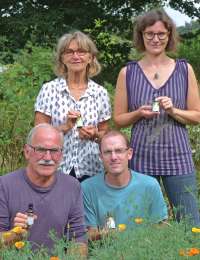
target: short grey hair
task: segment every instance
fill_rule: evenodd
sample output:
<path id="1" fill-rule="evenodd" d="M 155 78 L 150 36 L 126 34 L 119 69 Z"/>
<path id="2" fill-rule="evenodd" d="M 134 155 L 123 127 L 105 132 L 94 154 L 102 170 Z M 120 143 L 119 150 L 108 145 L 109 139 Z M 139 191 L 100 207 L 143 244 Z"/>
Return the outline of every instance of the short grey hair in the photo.
<path id="1" fill-rule="evenodd" d="M 64 136 L 62 132 L 57 129 L 53 126 L 47 123 L 43 123 L 39 124 L 32 128 L 28 134 L 26 141 L 26 143 L 31 145 L 32 143 L 33 136 L 34 136 L 38 129 L 43 128 L 47 129 L 47 128 L 57 131 L 60 136 L 61 143 L 63 144 L 64 140 Z"/>
<path id="2" fill-rule="evenodd" d="M 71 33 L 67 33 L 60 37 L 58 41 L 55 56 L 55 66 L 54 70 L 55 74 L 59 77 L 63 77 L 67 78 L 68 72 L 66 66 L 63 64 L 62 59 L 63 54 L 66 48 L 68 48 L 72 40 L 75 40 L 80 48 L 82 48 L 89 52 L 92 56 L 92 62 L 88 65 L 86 73 L 88 78 L 95 76 L 100 73 L 101 69 L 101 66 L 97 59 L 98 52 L 97 48 L 95 44 L 89 36 L 80 31 L 76 31 Z"/>

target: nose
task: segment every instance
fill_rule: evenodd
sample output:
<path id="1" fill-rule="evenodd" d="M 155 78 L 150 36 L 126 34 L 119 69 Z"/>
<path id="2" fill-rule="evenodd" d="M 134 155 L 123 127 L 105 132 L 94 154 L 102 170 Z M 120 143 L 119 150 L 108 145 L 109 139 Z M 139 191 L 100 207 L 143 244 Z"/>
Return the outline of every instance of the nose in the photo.
<path id="1" fill-rule="evenodd" d="M 45 160 L 51 160 L 52 159 L 51 152 L 48 150 L 47 150 L 43 158 Z"/>
<path id="2" fill-rule="evenodd" d="M 154 34 L 153 41 L 157 41 L 155 42 L 159 41 L 158 35 L 156 34 Z"/>
<path id="3" fill-rule="evenodd" d="M 111 160 L 115 160 L 117 157 L 115 151 L 112 151 L 111 156 Z"/>
<path id="4" fill-rule="evenodd" d="M 74 51 L 73 53 L 73 57 L 77 58 L 78 57 L 79 59 L 78 51 Z"/>

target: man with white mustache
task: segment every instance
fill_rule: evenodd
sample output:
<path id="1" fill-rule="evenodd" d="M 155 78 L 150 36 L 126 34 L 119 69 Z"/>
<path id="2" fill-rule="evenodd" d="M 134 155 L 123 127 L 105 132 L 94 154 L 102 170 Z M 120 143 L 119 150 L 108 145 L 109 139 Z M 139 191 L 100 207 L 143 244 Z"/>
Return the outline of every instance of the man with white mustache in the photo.
<path id="1" fill-rule="evenodd" d="M 24 147 L 24 154 L 27 161 L 27 167 L 5 175 L 0 177 L 0 233 L 3 237 L 4 232 L 20 226 L 25 232 L 28 231 L 28 239 L 33 246 L 33 249 L 38 248 L 41 246 L 47 247 L 49 251 L 53 248 L 54 242 L 49 235 L 49 230 L 54 230 L 58 239 L 63 238 L 70 240 L 74 239 L 83 250 L 82 253 L 87 255 L 87 248 L 85 234 L 84 217 L 83 210 L 81 189 L 78 181 L 74 178 L 68 175 L 62 174 L 57 170 L 62 157 L 63 134 L 51 125 L 47 124 L 39 124 L 31 130 L 28 136 L 27 141 Z M 32 215 L 34 219 L 29 227 L 28 215 L 27 211 L 31 204 Z M 11 242 L 21 239 L 16 235 Z"/>

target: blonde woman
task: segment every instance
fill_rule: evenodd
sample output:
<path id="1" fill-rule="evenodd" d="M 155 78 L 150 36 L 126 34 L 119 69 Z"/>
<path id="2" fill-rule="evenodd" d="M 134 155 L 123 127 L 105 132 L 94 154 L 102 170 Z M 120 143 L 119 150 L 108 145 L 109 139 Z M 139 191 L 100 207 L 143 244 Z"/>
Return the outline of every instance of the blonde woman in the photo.
<path id="1" fill-rule="evenodd" d="M 99 155 L 98 140 L 108 128 L 109 120 L 111 116 L 111 110 L 109 97 L 106 89 L 94 82 L 90 78 L 100 73 L 101 67 L 97 59 L 97 48 L 89 36 L 77 30 L 76 32 L 63 35 L 59 40 L 57 46 L 57 50 L 55 60 L 55 74 L 59 77 L 43 85 L 37 98 L 35 105 L 35 124 L 44 123 L 49 123 L 55 126 L 64 133 L 64 149 L 63 158 L 60 167 L 63 173 L 72 175 L 81 181 L 104 170 Z"/>

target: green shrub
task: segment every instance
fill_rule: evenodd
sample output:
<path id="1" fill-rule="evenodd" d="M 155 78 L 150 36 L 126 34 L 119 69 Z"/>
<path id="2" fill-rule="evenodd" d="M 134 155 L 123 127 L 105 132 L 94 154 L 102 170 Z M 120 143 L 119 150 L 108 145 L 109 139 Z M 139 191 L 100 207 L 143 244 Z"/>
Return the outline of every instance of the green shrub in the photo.
<path id="1" fill-rule="evenodd" d="M 0 124 L 0 173 L 4 173 L 8 171 L 11 171 L 23 165 L 23 153 L 22 151 L 26 136 L 33 125 L 34 107 L 35 99 L 43 82 L 51 79 L 52 75 L 51 61 L 52 57 L 51 50 L 33 46 L 29 43 L 24 50 L 22 50 L 20 54 L 16 56 L 14 64 L 8 66 L 6 70 L 2 73 L 0 73 L 0 113 L 1 117 Z"/>

